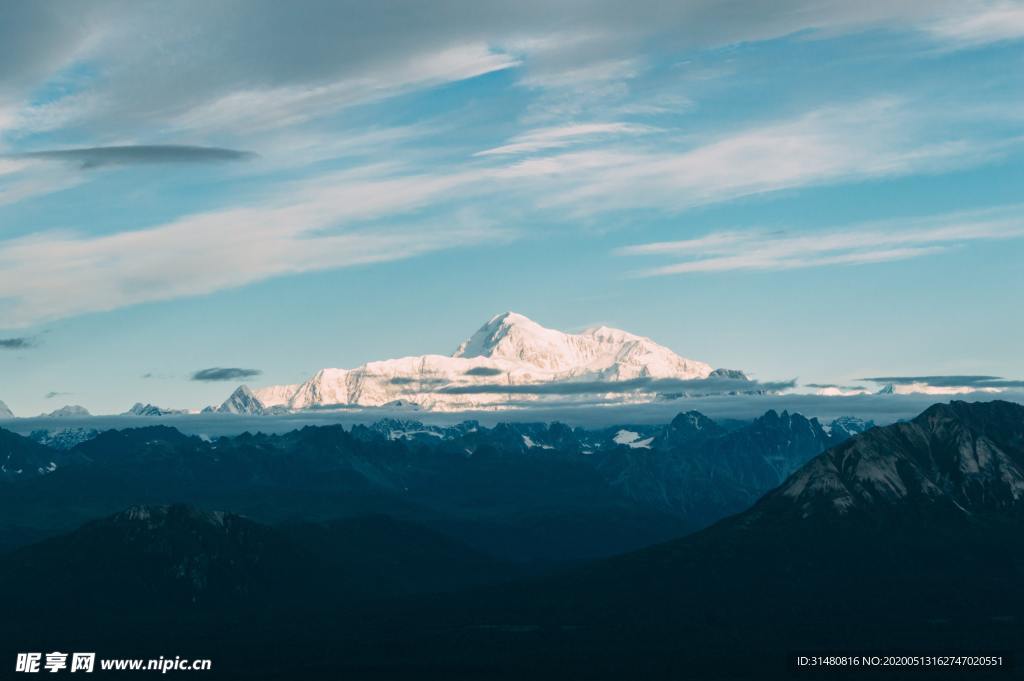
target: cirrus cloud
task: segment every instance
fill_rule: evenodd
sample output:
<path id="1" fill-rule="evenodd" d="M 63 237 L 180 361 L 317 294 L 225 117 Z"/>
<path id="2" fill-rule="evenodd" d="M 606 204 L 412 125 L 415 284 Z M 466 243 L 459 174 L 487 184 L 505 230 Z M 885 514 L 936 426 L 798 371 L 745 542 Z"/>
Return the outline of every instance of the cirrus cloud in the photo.
<path id="1" fill-rule="evenodd" d="M 639 271 L 638 276 L 656 276 L 746 270 L 783 270 L 823 266 L 858 265 L 914 258 L 938 253 L 971 241 L 1024 238 L 1024 222 L 1016 205 L 987 211 L 961 213 L 943 216 L 858 225 L 841 230 L 795 233 L 780 231 L 721 232 L 679 241 L 641 244 L 619 248 L 616 253 L 622 256 L 662 256 L 680 261 Z"/>

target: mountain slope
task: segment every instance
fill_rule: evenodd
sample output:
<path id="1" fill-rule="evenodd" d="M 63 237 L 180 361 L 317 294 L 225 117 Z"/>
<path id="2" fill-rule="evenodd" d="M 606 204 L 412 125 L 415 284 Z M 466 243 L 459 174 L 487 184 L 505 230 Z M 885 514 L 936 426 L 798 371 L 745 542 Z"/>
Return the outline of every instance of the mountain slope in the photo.
<path id="1" fill-rule="evenodd" d="M 137 609 L 140 601 L 155 609 L 212 609 L 281 606 L 289 603 L 303 607 L 311 599 L 365 600 L 411 593 L 438 591 L 507 579 L 516 573 L 507 565 L 424 528 L 379 515 L 318 524 L 294 523 L 272 528 L 230 513 L 209 512 L 182 505 L 164 506 L 139 506 L 87 524 L 68 534 L 25 547 L 0 560 L 0 583 L 6 602 L 27 608 L 86 609 L 92 606 L 104 611 Z"/>
<path id="2" fill-rule="evenodd" d="M 916 512 L 951 512 L 978 517 L 987 514 L 1018 518 L 1024 508 L 1024 406 L 998 401 L 987 403 L 955 402 L 935 405 L 911 421 L 872 430 L 818 457 L 762 502 L 765 512 L 779 513 L 784 509 L 804 515 L 840 516 L 854 514 L 903 513 L 908 507 Z"/>
<path id="3" fill-rule="evenodd" d="M 61 453 L 27 438 L 0 428 L 0 481 L 6 481 L 21 480 L 46 475 L 56 470 L 65 457 Z"/>
<path id="4" fill-rule="evenodd" d="M 793 679 L 788 660 L 795 653 L 899 652 L 906 654 L 1024 654 L 1024 541 L 1019 480 L 1024 458 L 1024 406 L 1004 402 L 956 403 L 933 406 L 912 421 L 869 430 L 813 459 L 750 509 L 691 536 L 612 559 L 539 583 L 496 590 L 451 617 L 470 629 L 484 622 L 530 622 L 546 632 L 580 627 L 581 634 L 562 633 L 557 642 L 533 641 L 515 647 L 517 659 L 503 657 L 509 668 L 551 679 L 585 670 L 590 677 L 676 678 L 675 669 L 707 679 Z M 469 647 L 494 660 L 504 646 L 515 646 L 511 635 L 496 641 L 475 640 Z M 949 668 L 934 678 L 962 678 L 967 671 L 981 678 L 1004 678 L 1007 670 Z M 879 670 L 871 678 L 906 678 L 906 670 Z M 806 670 L 795 678 L 819 678 Z M 826 678 L 847 678 L 839 669 Z"/>
<path id="5" fill-rule="evenodd" d="M 261 401 L 247 385 L 242 385 L 235 390 L 220 406 L 213 410 L 218 413 L 244 415 L 261 415 L 265 413 L 265 406 Z"/>

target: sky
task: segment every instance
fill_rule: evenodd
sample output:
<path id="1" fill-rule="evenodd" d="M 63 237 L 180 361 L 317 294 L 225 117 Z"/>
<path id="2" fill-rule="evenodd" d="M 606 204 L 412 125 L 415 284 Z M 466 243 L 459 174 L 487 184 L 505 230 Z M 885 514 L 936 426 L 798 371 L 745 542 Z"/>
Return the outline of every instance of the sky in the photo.
<path id="1" fill-rule="evenodd" d="M 62 2 L 7 0 L 0 7 L 0 396 L 16 414 L 37 414 L 73 402 L 100 414 L 121 412 L 137 401 L 184 408 L 220 402 L 241 381 L 257 385 L 300 382 L 321 367 L 349 367 L 380 358 L 449 352 L 495 314 L 513 309 L 547 326 L 574 332 L 601 323 L 647 336 L 689 358 L 745 371 L 758 380 L 841 386 L 865 377 L 1024 376 L 1024 192 L 1024 2 L 724 1 L 351 3 L 342 1 Z"/>

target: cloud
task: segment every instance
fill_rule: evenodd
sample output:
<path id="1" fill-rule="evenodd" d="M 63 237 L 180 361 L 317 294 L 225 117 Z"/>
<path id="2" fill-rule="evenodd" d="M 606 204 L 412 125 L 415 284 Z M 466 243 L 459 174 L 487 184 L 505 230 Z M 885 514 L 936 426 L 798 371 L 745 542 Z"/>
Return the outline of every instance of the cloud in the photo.
<path id="1" fill-rule="evenodd" d="M 389 383 L 393 385 L 408 385 L 420 387 L 431 385 L 440 385 L 446 383 L 445 379 L 435 378 L 414 378 L 397 376 L 390 379 Z M 418 390 L 414 390 L 413 392 L 418 392 Z"/>
<path id="2" fill-rule="evenodd" d="M 52 231 L 0 242 L 0 326 L 13 328 L 72 315 L 207 293 L 284 275 L 399 260 L 438 250 L 507 240 L 513 231 L 496 226 L 523 214 L 508 208 L 526 202 L 528 213 L 552 220 L 629 207 L 679 211 L 693 205 L 810 184 L 930 168 L 937 157 L 969 164 L 982 152 L 970 145 L 914 146 L 904 105 L 872 100 L 839 112 L 835 107 L 721 137 L 687 151 L 669 152 L 672 140 L 659 139 L 657 148 L 624 151 L 615 147 L 526 157 L 508 162 L 505 155 L 487 156 L 483 167 L 475 163 L 415 170 L 392 164 L 368 165 L 277 185 L 256 201 L 183 217 L 160 225 L 94 236 Z M 685 255 L 685 262 L 643 271 L 648 275 L 735 269 L 773 269 L 872 262 L 922 256 L 972 239 L 1007 238 L 1016 230 L 1016 218 L 1002 217 L 1003 222 L 974 218 L 977 224 L 922 228 L 905 233 L 889 228 L 818 235 L 779 236 L 735 231 L 683 241 L 622 248 L 621 254 Z M 472 201 L 496 197 L 486 214 L 472 210 Z"/>
<path id="3" fill-rule="evenodd" d="M 507 239 L 512 230 L 495 226 L 638 208 L 677 212 L 698 205 L 798 187 L 946 168 L 975 163 L 1000 153 L 980 142 L 937 131 L 920 132 L 925 108 L 903 100 L 875 99 L 810 111 L 799 117 L 752 125 L 710 137 L 677 137 L 609 115 L 574 119 L 454 150 L 456 155 L 490 147 L 474 158 L 437 157 L 438 145 L 388 157 L 418 156 L 416 167 L 372 166 L 295 182 L 293 173 L 277 175 L 234 204 L 156 224 L 142 221 L 119 233 L 89 222 L 95 232 L 18 230 L 19 238 L 0 241 L 0 326 L 23 327 L 51 319 L 239 287 L 268 278 L 414 257 L 428 252 Z M 0 136 L 16 140 L 38 123 L 95 141 L 134 139 L 134 125 L 146 128 L 143 139 L 212 140 L 227 146 L 250 147 L 234 137 L 281 127 L 279 142 L 305 136 L 322 149 L 347 136 L 305 125 L 352 105 L 499 71 L 524 89 L 554 91 L 574 83 L 611 85 L 644 71 L 646 50 L 666 52 L 776 37 L 802 30 L 844 30 L 893 22 L 915 26 L 945 15 L 938 3 L 858 3 L 856 8 L 797 0 L 783 0 L 784 9 L 749 6 L 726 12 L 713 2 L 673 3 L 637 2 L 627 10 L 611 2 L 552 8 L 541 2 L 483 2 L 469 14 L 460 2 L 389 4 L 389 8 L 313 0 L 308 12 L 289 12 L 270 0 L 176 3 L 155 13 L 147 3 L 50 3 L 40 0 L 45 10 L 19 8 L 0 28 L 0 63 L 12 65 L 0 75 Z M 0 160 L 27 165 L 0 178 L 0 204 L 74 185 L 86 174 L 42 159 L 61 158 L 88 166 L 156 159 L 200 160 L 199 147 L 154 146 L 54 150 L 37 157 Z M 871 258 L 891 259 L 926 254 L 925 246 L 873 251 Z M 473 212 L 472 200 L 496 198 L 484 216 Z M 14 26 L 36 27 L 40 33 L 28 42 Z M 204 147 L 206 153 L 237 154 L 233 149 Z M 284 145 L 282 155 L 308 158 Z M 255 162 L 246 171 L 267 171 Z"/>
<path id="4" fill-rule="evenodd" d="M 696 410 L 714 419 L 751 419 L 762 415 L 768 410 L 795 412 L 827 422 L 837 417 L 851 416 L 873 420 L 880 425 L 914 417 L 938 401 L 934 396 L 917 394 L 896 395 L 821 396 L 805 394 L 777 395 L 719 395 L 665 400 L 656 402 L 606 404 L 599 409 L 577 400 L 523 401 L 515 411 L 416 412 L 415 419 L 430 424 L 452 424 L 471 419 L 489 427 L 497 423 L 520 422 L 561 422 L 571 426 L 600 427 L 628 424 L 667 424 L 679 413 Z M 277 416 L 260 416 L 205 414 L 182 414 L 161 417 L 162 422 L 189 434 L 212 436 L 234 435 L 244 432 L 284 433 L 307 426 L 347 425 L 374 423 L 384 418 L 409 419 L 408 409 L 382 407 L 303 412 Z M 133 428 L 139 426 L 132 416 L 90 416 L 90 425 L 98 430 Z M 26 435 L 36 428 L 54 426 L 61 422 L 43 415 L 19 420 L 4 426 Z M 1000 395 L 1000 399 L 1024 403 L 1024 391 Z M 991 400 L 990 396 L 975 395 L 958 398 L 968 402 Z"/>
<path id="5" fill-rule="evenodd" d="M 31 91 L 70 72 L 90 86 L 84 98 L 80 87 L 61 88 L 61 96 L 41 106 L 64 111 L 55 117 L 66 124 L 121 132 L 145 120 L 188 128 L 252 129 L 307 120 L 358 102 L 522 65 L 525 86 L 553 90 L 578 84 L 629 79 L 642 64 L 638 52 L 674 53 L 770 39 L 802 32 L 832 34 L 878 27 L 921 31 L 941 43 L 1003 39 L 1019 21 L 1014 3 L 965 3 L 954 0 L 866 0 L 855 3 L 823 3 L 816 0 L 781 0 L 771 3 L 725 3 L 709 0 L 670 3 L 641 0 L 626 5 L 612 0 L 577 3 L 480 0 L 467 12 L 464 0 L 424 3 L 411 0 L 367 4 L 349 0 L 308 0 L 300 13 L 275 0 L 182 1 L 166 3 L 102 0 L 85 3 L 40 0 L 7 6 L 0 27 L 0 100 L 34 102 Z M 21 116 L 25 126 L 40 116 Z"/>
<path id="6" fill-rule="evenodd" d="M 262 374 L 262 371 L 254 369 L 214 367 L 197 371 L 192 374 L 191 380 L 196 381 L 224 381 L 251 378 Z"/>
<path id="7" fill-rule="evenodd" d="M 513 155 L 531 153 L 547 149 L 564 147 L 580 142 L 592 140 L 598 137 L 613 135 L 632 135 L 655 131 L 647 126 L 618 122 L 611 123 L 598 123 L 576 124 L 532 130 L 512 139 L 508 144 L 478 152 L 474 156 Z"/>
<path id="8" fill-rule="evenodd" d="M 488 384 L 442 387 L 435 392 L 446 394 L 484 394 L 559 395 L 563 396 L 597 394 L 660 393 L 681 393 L 712 394 L 758 392 L 772 392 L 795 387 L 796 381 L 769 382 L 717 377 L 687 380 L 675 379 L 658 379 L 647 377 L 616 381 L 561 381 L 532 384 Z"/>
<path id="9" fill-rule="evenodd" d="M 899 98 L 883 97 L 815 109 L 790 119 L 754 125 L 687 147 L 685 141 L 652 138 L 650 146 L 607 146 L 526 158 L 494 172 L 511 181 L 542 183 L 547 190 L 543 205 L 569 208 L 574 215 L 586 216 L 602 212 L 651 207 L 670 211 L 788 189 L 943 170 L 982 163 L 1005 153 L 1007 147 L 967 137 L 945 129 L 948 122 Z"/>
<path id="10" fill-rule="evenodd" d="M 344 79 L 326 84 L 290 85 L 257 89 L 243 89 L 234 91 L 185 111 L 170 121 L 171 126 L 185 130 L 211 130 L 252 132 L 297 125 L 329 114 L 339 109 L 392 96 L 410 89 L 427 87 L 447 82 L 463 80 L 514 67 L 519 63 L 513 56 L 494 51 L 484 44 L 474 43 L 449 47 L 438 52 L 419 56 L 408 63 L 390 67 L 383 72 L 356 80 Z"/>
<path id="11" fill-rule="evenodd" d="M 923 385 L 940 388 L 958 388 L 962 387 L 982 389 L 989 388 L 1005 389 L 1010 388 L 1024 388 L 1024 380 L 1005 379 L 1001 377 L 984 375 L 933 375 L 929 376 L 891 376 L 869 377 L 858 379 L 859 380 L 882 384 L 905 385 Z"/>
<path id="12" fill-rule="evenodd" d="M 495 376 L 505 373 L 503 370 L 493 367 L 488 367 L 480 366 L 471 368 L 465 371 L 463 375 L 470 376 Z"/>
<path id="13" fill-rule="evenodd" d="M 0 338 L 0 350 L 14 350 L 27 349 L 35 346 L 35 339 L 28 337 L 14 337 L 10 338 Z"/>
<path id="14" fill-rule="evenodd" d="M 1024 6 L 1019 2 L 998 1 L 966 6 L 969 11 L 943 18 L 927 26 L 925 30 L 934 37 L 955 47 L 968 47 L 997 42 L 1024 38 Z"/>
<path id="15" fill-rule="evenodd" d="M 37 151 L 11 155 L 10 158 L 20 159 L 58 161 L 80 163 L 82 168 L 93 168 L 102 166 L 148 164 L 191 163 L 210 163 L 245 160 L 255 157 L 254 153 L 223 148 L 180 145 L 130 145 Z"/>
<path id="16" fill-rule="evenodd" d="M 74 393 L 52 391 L 45 394 L 44 397 L 46 399 L 51 399 L 55 397 L 69 395 Z"/>
<path id="17" fill-rule="evenodd" d="M 812 267 L 865 264 L 912 258 L 939 253 L 959 245 L 974 241 L 1024 238 L 1024 220 L 1017 205 L 987 211 L 958 213 L 944 216 L 855 225 L 842 230 L 795 233 L 776 231 L 724 232 L 681 241 L 648 243 L 621 248 L 616 253 L 622 256 L 657 256 L 681 258 L 685 260 L 640 271 L 639 276 L 658 276 L 689 273 L 747 270 L 782 270 Z"/>
<path id="18" fill-rule="evenodd" d="M 155 227 L 94 236 L 63 232 L 48 232 L 0 242 L 0 327 L 12 328 L 81 313 L 114 309 L 135 304 L 203 294 L 288 274 L 400 260 L 433 251 L 507 239 L 510 231 L 494 227 L 486 217 L 458 210 L 431 222 L 408 222 L 406 215 L 457 193 L 460 198 L 472 197 L 483 177 L 477 172 L 406 174 L 391 166 L 372 166 L 334 173 L 280 187 L 260 202 L 191 215 Z M 381 222 L 388 217 L 396 223 Z"/>
<path id="19" fill-rule="evenodd" d="M 0 206 L 17 203 L 24 200 L 70 188 L 82 182 L 81 174 L 35 160 L 19 159 L 0 155 Z"/>

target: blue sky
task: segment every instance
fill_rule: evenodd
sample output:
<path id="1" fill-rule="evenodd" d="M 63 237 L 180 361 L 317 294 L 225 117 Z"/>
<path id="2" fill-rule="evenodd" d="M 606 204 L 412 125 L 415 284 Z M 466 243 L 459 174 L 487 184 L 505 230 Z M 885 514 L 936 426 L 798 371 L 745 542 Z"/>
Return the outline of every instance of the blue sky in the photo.
<path id="1" fill-rule="evenodd" d="M 408 354 L 447 353 L 491 316 L 509 308 L 564 331 L 604 323 L 652 337 L 687 357 L 746 371 L 759 379 L 844 384 L 862 376 L 976 374 L 1023 378 L 1024 257 L 1024 2 L 753 2 L 389 3 L 300 2 L 291 13 L 277 2 L 97 2 L 9 3 L 0 26 L 0 307 L 0 398 L 21 415 L 79 402 L 95 412 L 123 411 L 138 399 L 176 408 L 219 402 L 234 385 L 189 380 L 200 369 L 220 366 L 258 368 L 257 384 L 297 382 L 319 369 Z"/>

